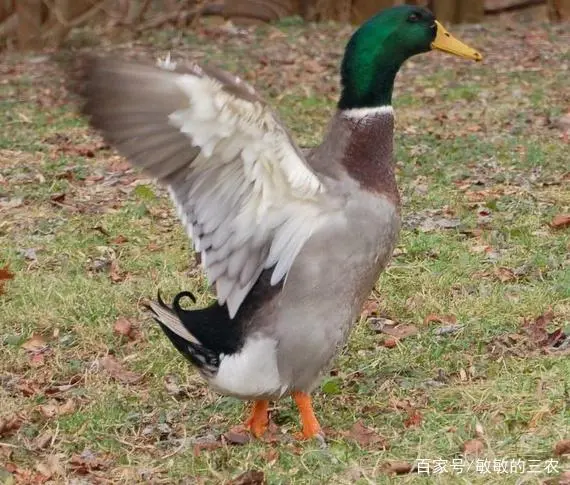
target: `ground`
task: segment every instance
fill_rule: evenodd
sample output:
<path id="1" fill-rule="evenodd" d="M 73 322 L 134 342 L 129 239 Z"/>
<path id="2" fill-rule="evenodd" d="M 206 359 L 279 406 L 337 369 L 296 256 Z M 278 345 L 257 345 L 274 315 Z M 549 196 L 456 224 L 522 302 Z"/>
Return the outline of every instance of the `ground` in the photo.
<path id="1" fill-rule="evenodd" d="M 380 279 L 349 342 L 315 396 L 315 409 L 326 431 L 328 446 L 289 439 L 298 428 L 297 412 L 288 398 L 271 407 L 272 430 L 265 441 L 252 441 L 238 425 L 247 414 L 242 402 L 211 393 L 145 313 L 142 303 L 160 289 L 168 299 L 182 289 L 194 291 L 201 306 L 213 298 L 163 191 L 110 150 L 77 113 L 75 102 L 66 96 L 63 76 L 48 54 L 2 54 L 0 162 L 0 479 L 5 483 L 262 483 L 392 483 L 391 473 L 401 472 L 400 483 L 564 483 L 563 473 L 569 469 L 570 429 L 570 273 L 569 269 L 570 153 L 567 112 L 570 105 L 570 26 L 499 24 L 455 29 L 459 37 L 481 50 L 486 60 L 479 64 L 434 52 L 408 61 L 397 80 L 394 105 L 397 112 L 397 173 L 403 199 L 404 228 L 392 264 Z M 170 50 L 174 59 L 196 59 L 239 73 L 258 88 L 284 119 L 302 147 L 318 144 L 338 97 L 338 65 L 351 28 L 332 24 L 310 27 L 290 20 L 275 26 L 243 30 L 227 26 L 202 25 L 184 32 L 160 31 L 135 41 L 127 38 L 110 40 L 88 32 L 78 33 L 58 59 L 68 59 L 80 51 L 105 49 L 119 55 L 154 59 Z"/>

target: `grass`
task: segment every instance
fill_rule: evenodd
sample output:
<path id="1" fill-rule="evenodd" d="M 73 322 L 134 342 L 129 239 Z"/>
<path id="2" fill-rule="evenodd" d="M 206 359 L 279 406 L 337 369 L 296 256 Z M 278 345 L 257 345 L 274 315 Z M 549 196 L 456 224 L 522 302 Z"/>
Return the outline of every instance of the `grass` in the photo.
<path id="1" fill-rule="evenodd" d="M 458 460 L 467 441 L 476 439 L 485 445 L 480 460 L 523 459 L 528 468 L 532 460 L 557 460 L 559 473 L 569 468 L 568 458 L 553 455 L 554 444 L 570 437 L 570 358 L 535 348 L 522 331 L 522 319 L 533 320 L 550 309 L 554 314 L 549 329 L 570 327 L 570 285 L 568 229 L 554 230 L 548 225 L 555 215 L 570 212 L 568 138 L 551 123 L 568 109 L 568 28 L 529 24 L 504 31 L 495 25 L 463 30 L 461 37 L 484 52 L 486 61 L 480 66 L 435 53 L 413 59 L 405 66 L 396 86 L 398 178 L 404 202 L 404 227 L 396 255 L 371 298 L 377 314 L 418 328 L 418 334 L 401 340 L 395 348 L 386 348 L 385 338 L 363 317 L 323 387 L 315 395 L 316 411 L 328 431 L 328 447 L 282 439 L 273 443 L 221 444 L 217 438 L 244 419 L 243 403 L 210 392 L 143 312 L 140 303 L 160 289 L 169 297 L 184 288 L 195 292 L 203 305 L 214 298 L 189 252 L 190 247 L 163 192 L 139 173 L 132 171 L 91 132 L 65 96 L 62 78 L 48 58 L 3 54 L 5 81 L 1 84 L 0 185 L 0 268 L 7 265 L 14 274 L 0 297 L 0 424 L 16 417 L 14 429 L 0 428 L 0 480 L 22 482 L 47 479 L 59 484 L 80 476 L 113 482 L 222 483 L 248 470 L 262 470 L 268 483 L 393 483 L 384 466 L 392 461 Z M 192 36 L 171 31 L 156 32 L 153 37 L 119 44 L 102 39 L 98 48 L 148 58 L 172 49 L 174 58 L 197 58 L 239 72 L 258 87 L 279 112 L 302 146 L 318 144 L 338 94 L 337 66 L 350 29 L 331 24 L 307 27 L 295 22 L 238 33 L 203 25 Z M 402 483 L 541 483 L 556 473 L 479 474 L 474 468 L 469 471 L 427 476 L 413 472 L 397 478 Z M 288 399 L 275 404 L 271 415 L 279 436 L 297 431 L 297 414 Z M 441 337 L 436 331 L 443 324 L 423 322 L 429 314 L 454 317 L 462 330 Z M 113 331 L 120 318 L 128 318 L 139 334 L 133 342 Z M 525 345 L 517 355 L 497 339 L 519 335 Z M 422 226 L 438 219 L 458 220 L 451 228 L 422 231 Z M 104 363 L 109 354 L 122 366 L 114 377 Z M 352 427 L 358 420 L 370 430 L 369 441 Z M 32 335 L 40 335 L 48 351 L 31 346 Z M 142 379 L 128 385 L 129 370 Z"/>

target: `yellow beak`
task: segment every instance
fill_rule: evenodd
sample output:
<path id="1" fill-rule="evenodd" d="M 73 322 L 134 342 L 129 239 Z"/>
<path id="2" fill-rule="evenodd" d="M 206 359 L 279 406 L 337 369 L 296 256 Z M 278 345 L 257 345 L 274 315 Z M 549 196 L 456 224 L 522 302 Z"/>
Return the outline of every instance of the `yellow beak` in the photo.
<path id="1" fill-rule="evenodd" d="M 437 28 L 436 37 L 431 45 L 432 49 L 440 50 L 461 57 L 477 61 L 481 61 L 483 57 L 480 53 L 452 36 L 443 26 L 440 22 L 435 21 Z"/>

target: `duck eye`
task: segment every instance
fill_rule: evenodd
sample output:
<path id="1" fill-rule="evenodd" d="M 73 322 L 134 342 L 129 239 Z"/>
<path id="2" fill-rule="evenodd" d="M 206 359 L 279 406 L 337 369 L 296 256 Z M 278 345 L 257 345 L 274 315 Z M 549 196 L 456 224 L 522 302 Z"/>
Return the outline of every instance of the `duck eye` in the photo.
<path id="1" fill-rule="evenodd" d="M 417 22 L 420 20 L 420 16 L 419 14 L 414 12 L 409 15 L 408 20 L 410 22 Z"/>

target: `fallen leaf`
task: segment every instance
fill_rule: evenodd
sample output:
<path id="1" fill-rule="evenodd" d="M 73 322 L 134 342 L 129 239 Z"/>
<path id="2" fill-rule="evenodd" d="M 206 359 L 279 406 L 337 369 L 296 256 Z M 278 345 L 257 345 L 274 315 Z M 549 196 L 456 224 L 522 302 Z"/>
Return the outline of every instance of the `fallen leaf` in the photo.
<path id="1" fill-rule="evenodd" d="M 559 214 L 554 217 L 550 224 L 552 228 L 559 229 L 570 227 L 570 214 Z"/>
<path id="2" fill-rule="evenodd" d="M 303 63 L 303 67 L 305 71 L 315 74 L 316 73 L 320 73 L 327 69 L 326 68 L 326 67 L 320 64 L 317 60 L 313 59 L 308 59 Z"/>
<path id="3" fill-rule="evenodd" d="M 127 370 L 113 357 L 113 356 L 109 355 L 101 359 L 101 365 L 107 372 L 111 377 L 120 382 L 127 384 L 133 384 L 139 382 L 143 376 L 137 373 Z"/>
<path id="4" fill-rule="evenodd" d="M 74 413 L 77 407 L 74 398 L 70 398 L 60 405 L 60 404 L 55 403 L 40 405 L 38 408 L 41 414 L 45 417 L 49 419 L 54 417 Z"/>
<path id="5" fill-rule="evenodd" d="M 436 323 L 453 325 L 457 323 L 457 318 L 453 315 L 428 314 L 423 321 L 424 324 Z"/>
<path id="6" fill-rule="evenodd" d="M 119 317 L 116 321 L 113 328 L 114 332 L 119 335 L 126 337 L 130 337 L 133 327 L 132 323 L 124 317 Z"/>
<path id="7" fill-rule="evenodd" d="M 565 439 L 560 441 L 559 441 L 555 444 L 554 451 L 555 455 L 559 456 L 563 455 L 570 454 L 570 439 Z"/>
<path id="8" fill-rule="evenodd" d="M 387 337 L 383 342 L 383 346 L 387 348 L 395 348 L 397 345 L 398 340 L 392 337 Z"/>
<path id="9" fill-rule="evenodd" d="M 13 415 L 13 416 L 2 418 L 0 420 L 0 437 L 11 435 L 19 429 L 23 422 L 23 419 L 18 415 Z"/>
<path id="10" fill-rule="evenodd" d="M 51 196 L 50 195 L 50 200 L 52 204 L 57 205 L 59 205 L 65 201 L 66 194 L 64 193 L 59 193 Z"/>
<path id="11" fill-rule="evenodd" d="M 407 324 L 399 324 L 391 320 L 380 318 L 373 318 L 371 322 L 372 327 L 378 332 L 388 335 L 397 339 L 401 339 L 418 334 L 419 330 L 415 325 Z"/>
<path id="12" fill-rule="evenodd" d="M 66 180 L 71 182 L 74 178 L 74 175 L 72 170 L 68 169 L 55 175 L 55 178 L 59 180 Z"/>
<path id="13" fill-rule="evenodd" d="M 265 476 L 263 472 L 254 470 L 248 470 L 237 477 L 226 483 L 229 485 L 262 485 L 266 484 Z"/>
<path id="14" fill-rule="evenodd" d="M 46 351 L 49 347 L 46 341 L 42 335 L 36 334 L 34 333 L 27 341 L 23 343 L 21 347 L 25 350 L 33 354 L 41 353 Z"/>
<path id="15" fill-rule="evenodd" d="M 554 318 L 554 314 L 552 311 L 548 311 L 532 320 L 525 319 L 523 322 L 523 328 L 525 332 L 530 338 L 532 343 L 538 346 L 543 346 L 547 344 L 549 336 L 548 332 L 546 328 L 552 321 Z"/>
<path id="16" fill-rule="evenodd" d="M 273 448 L 271 448 L 265 453 L 265 457 L 264 458 L 266 463 L 270 465 L 278 461 L 280 455 L 277 449 Z"/>
<path id="17" fill-rule="evenodd" d="M 126 273 L 120 271 L 119 266 L 117 260 L 113 260 L 111 261 L 110 270 L 110 278 L 113 283 L 118 283 L 124 281 L 126 277 Z"/>
<path id="18" fill-rule="evenodd" d="M 54 477 L 61 476 L 63 472 L 63 468 L 60 462 L 58 457 L 55 455 L 51 455 L 44 461 L 36 463 L 35 467 L 38 472 L 47 479 L 51 479 Z"/>
<path id="19" fill-rule="evenodd" d="M 420 426 L 423 418 L 420 412 L 419 411 L 410 409 L 409 411 L 408 409 L 408 417 L 404 422 L 404 426 L 407 428 Z"/>
<path id="20" fill-rule="evenodd" d="M 190 395 L 187 388 L 179 385 L 176 377 L 172 375 L 165 375 L 165 387 L 169 395 L 178 398 L 186 398 Z"/>
<path id="21" fill-rule="evenodd" d="M 0 295 L 4 293 L 4 287 L 5 281 L 12 279 L 13 279 L 14 275 L 14 274 L 9 271 L 9 269 L 8 265 L 7 265 L 2 268 L 0 268 Z"/>
<path id="22" fill-rule="evenodd" d="M 80 454 L 74 454 L 71 458 L 69 462 L 72 470 L 77 474 L 86 475 L 93 471 L 101 470 L 107 467 L 108 463 L 104 460 L 98 457 L 90 450 L 86 449 Z"/>
<path id="23" fill-rule="evenodd" d="M 507 282 L 516 280 L 517 278 L 513 270 L 510 269 L 505 267 L 499 267 L 494 270 L 494 275 L 502 282 Z"/>
<path id="24" fill-rule="evenodd" d="M 193 453 L 195 457 L 199 457 L 202 451 L 210 451 L 222 447 L 222 442 L 212 437 L 208 437 L 208 438 L 200 440 L 193 445 Z"/>
<path id="25" fill-rule="evenodd" d="M 477 439 L 473 439 L 467 441 L 463 444 L 462 449 L 464 455 L 475 456 L 482 454 L 485 448 L 484 444 L 481 440 Z"/>
<path id="26" fill-rule="evenodd" d="M 247 430 L 242 426 L 236 426 L 231 429 L 227 432 L 223 434 L 223 438 L 228 444 L 242 445 L 247 443 L 251 440 L 251 436 L 248 430 Z"/>
<path id="27" fill-rule="evenodd" d="M 33 447 L 37 450 L 41 450 L 45 449 L 52 443 L 53 439 L 53 434 L 49 431 L 47 431 L 40 434 L 34 438 L 33 443 Z"/>
<path id="28" fill-rule="evenodd" d="M 5 462 L 11 459 L 13 454 L 14 449 L 13 448 L 6 445 L 7 444 L 0 443 L 0 459 L 1 459 Z"/>
<path id="29" fill-rule="evenodd" d="M 359 420 L 352 427 L 349 431 L 345 431 L 340 434 L 354 441 L 363 448 L 383 449 L 384 450 L 388 449 L 388 444 L 386 439 L 374 430 L 366 426 Z"/>
<path id="30" fill-rule="evenodd" d="M 361 312 L 361 316 L 363 319 L 367 319 L 373 315 L 377 314 L 379 308 L 379 304 L 377 300 L 373 299 L 368 299 L 364 304 Z"/>
<path id="31" fill-rule="evenodd" d="M 149 243 L 146 247 L 147 250 L 151 252 L 155 252 L 160 250 L 161 248 L 161 246 L 155 243 Z M 198 252 L 197 254 L 199 254 Z"/>
<path id="32" fill-rule="evenodd" d="M 111 243 L 116 244 L 123 244 L 126 242 L 128 242 L 128 240 L 125 236 L 119 235 L 118 236 L 112 239 L 111 242 Z"/>
<path id="33" fill-rule="evenodd" d="M 387 462 L 383 467 L 383 471 L 388 474 L 397 475 L 405 474 L 410 473 L 413 469 L 413 465 L 407 462 L 403 461 L 396 461 L 392 462 Z"/>
<path id="34" fill-rule="evenodd" d="M 110 235 L 110 234 L 103 226 L 99 225 L 98 226 L 94 226 L 92 229 L 99 232 L 103 235 L 107 237 L 111 236 Z"/>

